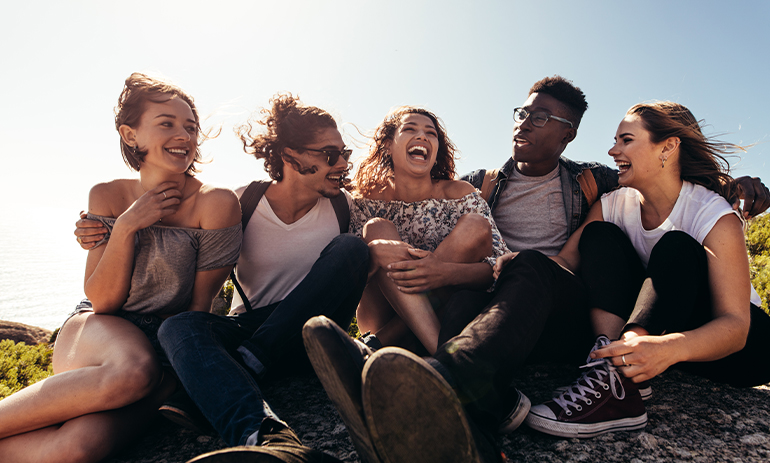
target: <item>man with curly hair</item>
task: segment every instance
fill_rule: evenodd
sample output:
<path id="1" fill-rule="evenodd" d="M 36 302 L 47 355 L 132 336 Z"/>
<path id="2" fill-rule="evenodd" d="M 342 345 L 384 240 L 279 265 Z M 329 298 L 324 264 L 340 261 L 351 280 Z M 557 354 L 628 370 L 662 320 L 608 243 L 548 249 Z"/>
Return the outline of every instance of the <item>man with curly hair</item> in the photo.
<path id="1" fill-rule="evenodd" d="M 265 454 L 283 461 L 338 461 L 326 454 L 303 446 L 294 432 L 276 416 L 262 396 L 258 383 L 267 375 L 297 370 L 307 363 L 301 336 L 302 325 L 313 316 L 326 315 L 341 326 L 349 326 L 366 283 L 369 249 L 361 239 L 347 233 L 350 197 L 341 187 L 347 173 L 350 154 L 332 116 L 319 108 L 303 105 L 292 95 L 278 95 L 271 100 L 272 108 L 263 110 L 238 131 L 245 151 L 263 162 L 272 182 L 257 182 L 238 190 L 244 215 L 243 245 L 235 270 L 238 290 L 227 317 L 204 312 L 186 312 L 184 317 L 171 317 L 162 324 L 158 337 L 184 389 L 216 431 L 230 446 L 244 446 L 198 457 L 195 461 L 223 461 L 229 458 L 255 458 L 257 454 Z M 184 403 L 186 398 L 183 394 L 160 409 L 164 415 L 181 424 L 195 425 L 195 410 Z M 78 232 L 83 242 L 90 243 L 95 238 L 89 235 L 98 229 L 90 229 L 90 233 Z M 81 220 L 79 226 L 91 225 Z"/>

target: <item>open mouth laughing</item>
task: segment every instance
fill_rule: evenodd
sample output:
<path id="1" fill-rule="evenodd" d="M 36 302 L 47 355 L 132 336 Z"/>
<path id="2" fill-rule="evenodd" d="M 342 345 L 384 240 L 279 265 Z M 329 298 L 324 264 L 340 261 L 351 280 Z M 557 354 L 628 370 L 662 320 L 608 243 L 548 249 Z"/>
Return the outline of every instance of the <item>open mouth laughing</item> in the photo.
<path id="1" fill-rule="evenodd" d="M 429 151 L 428 152 L 428 148 L 422 145 L 416 145 L 409 148 L 407 152 L 409 156 L 417 160 L 423 161 L 427 160 Z"/>

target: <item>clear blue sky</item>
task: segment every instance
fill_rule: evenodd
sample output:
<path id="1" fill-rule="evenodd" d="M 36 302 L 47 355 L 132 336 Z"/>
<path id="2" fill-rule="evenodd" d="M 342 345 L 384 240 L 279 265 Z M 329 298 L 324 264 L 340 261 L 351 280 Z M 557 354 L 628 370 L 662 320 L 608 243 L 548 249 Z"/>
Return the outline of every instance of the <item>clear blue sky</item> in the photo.
<path id="1" fill-rule="evenodd" d="M 333 112 L 350 136 L 373 129 L 393 105 L 423 104 L 441 116 L 461 153 L 460 174 L 481 167 L 500 167 L 511 153 L 512 109 L 525 101 L 530 84 L 543 77 L 561 73 L 585 91 L 589 105 L 577 138 L 564 153 L 573 159 L 611 162 L 606 153 L 618 123 L 630 106 L 644 100 L 667 99 L 684 104 L 711 126 L 708 133 L 724 133 L 723 139 L 737 143 L 757 143 L 739 162 L 735 175 L 757 175 L 770 181 L 770 136 L 769 45 L 770 2 L 662 1 L 629 2 L 603 1 L 337 1 L 68 1 L 47 1 L 4 4 L 0 27 L 0 151 L 4 163 L 0 187 L 4 204 L 46 204 L 76 211 L 86 207 L 87 190 L 96 182 L 132 175 L 121 161 L 112 112 L 125 78 L 133 71 L 156 71 L 175 81 L 194 96 L 202 115 L 223 128 L 220 137 L 203 145 L 203 151 L 215 160 L 200 174 L 203 180 L 234 187 L 265 175 L 260 164 L 243 153 L 231 129 L 279 91 L 292 91 L 306 102 Z"/>

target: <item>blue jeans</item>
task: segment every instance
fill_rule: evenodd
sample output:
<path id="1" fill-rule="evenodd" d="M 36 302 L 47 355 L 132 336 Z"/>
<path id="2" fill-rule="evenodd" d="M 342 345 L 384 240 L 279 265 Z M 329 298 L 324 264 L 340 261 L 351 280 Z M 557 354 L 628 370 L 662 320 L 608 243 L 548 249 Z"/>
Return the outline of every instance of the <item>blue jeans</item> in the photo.
<path id="1" fill-rule="evenodd" d="M 368 264 L 368 247 L 362 240 L 352 235 L 345 234 L 335 237 L 323 251 L 305 278 L 283 301 L 236 316 L 224 317 L 202 312 L 185 312 L 169 318 L 162 325 L 158 334 L 160 342 L 186 391 L 219 434 L 230 446 L 244 445 L 249 437 L 259 430 L 260 424 L 265 417 L 277 418 L 264 399 L 255 378 L 243 364 L 238 349 L 247 340 L 252 350 L 259 349 L 258 359 L 269 368 L 285 361 L 284 353 L 299 351 L 294 346 L 302 344 L 301 331 L 305 322 L 313 316 L 324 315 L 334 320 L 341 326 L 349 325 L 366 283 Z"/>

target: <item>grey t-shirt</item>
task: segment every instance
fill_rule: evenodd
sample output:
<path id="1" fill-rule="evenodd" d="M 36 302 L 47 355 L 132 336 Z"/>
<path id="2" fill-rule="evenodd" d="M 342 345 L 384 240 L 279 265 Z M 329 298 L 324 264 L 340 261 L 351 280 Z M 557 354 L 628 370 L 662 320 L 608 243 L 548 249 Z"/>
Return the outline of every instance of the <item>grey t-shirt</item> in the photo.
<path id="1" fill-rule="evenodd" d="M 242 227 L 240 223 L 231 227 L 211 230 L 173 227 L 156 224 L 137 232 L 135 238 L 134 265 L 128 297 L 121 310 L 129 312 L 160 315 L 172 315 L 188 309 L 192 299 L 192 292 L 196 272 L 215 269 L 235 264 L 239 255 L 242 238 Z M 107 243 L 116 219 L 107 217 L 88 214 L 88 218 L 104 223 L 109 232 L 98 244 Z"/>
<path id="2" fill-rule="evenodd" d="M 503 191 L 493 212 L 493 217 L 509 249 L 514 252 L 529 249 L 537 250 L 548 256 L 557 255 L 568 239 L 568 229 L 560 175 L 560 165 L 546 176 L 535 177 L 525 176 L 513 168 Z"/>

